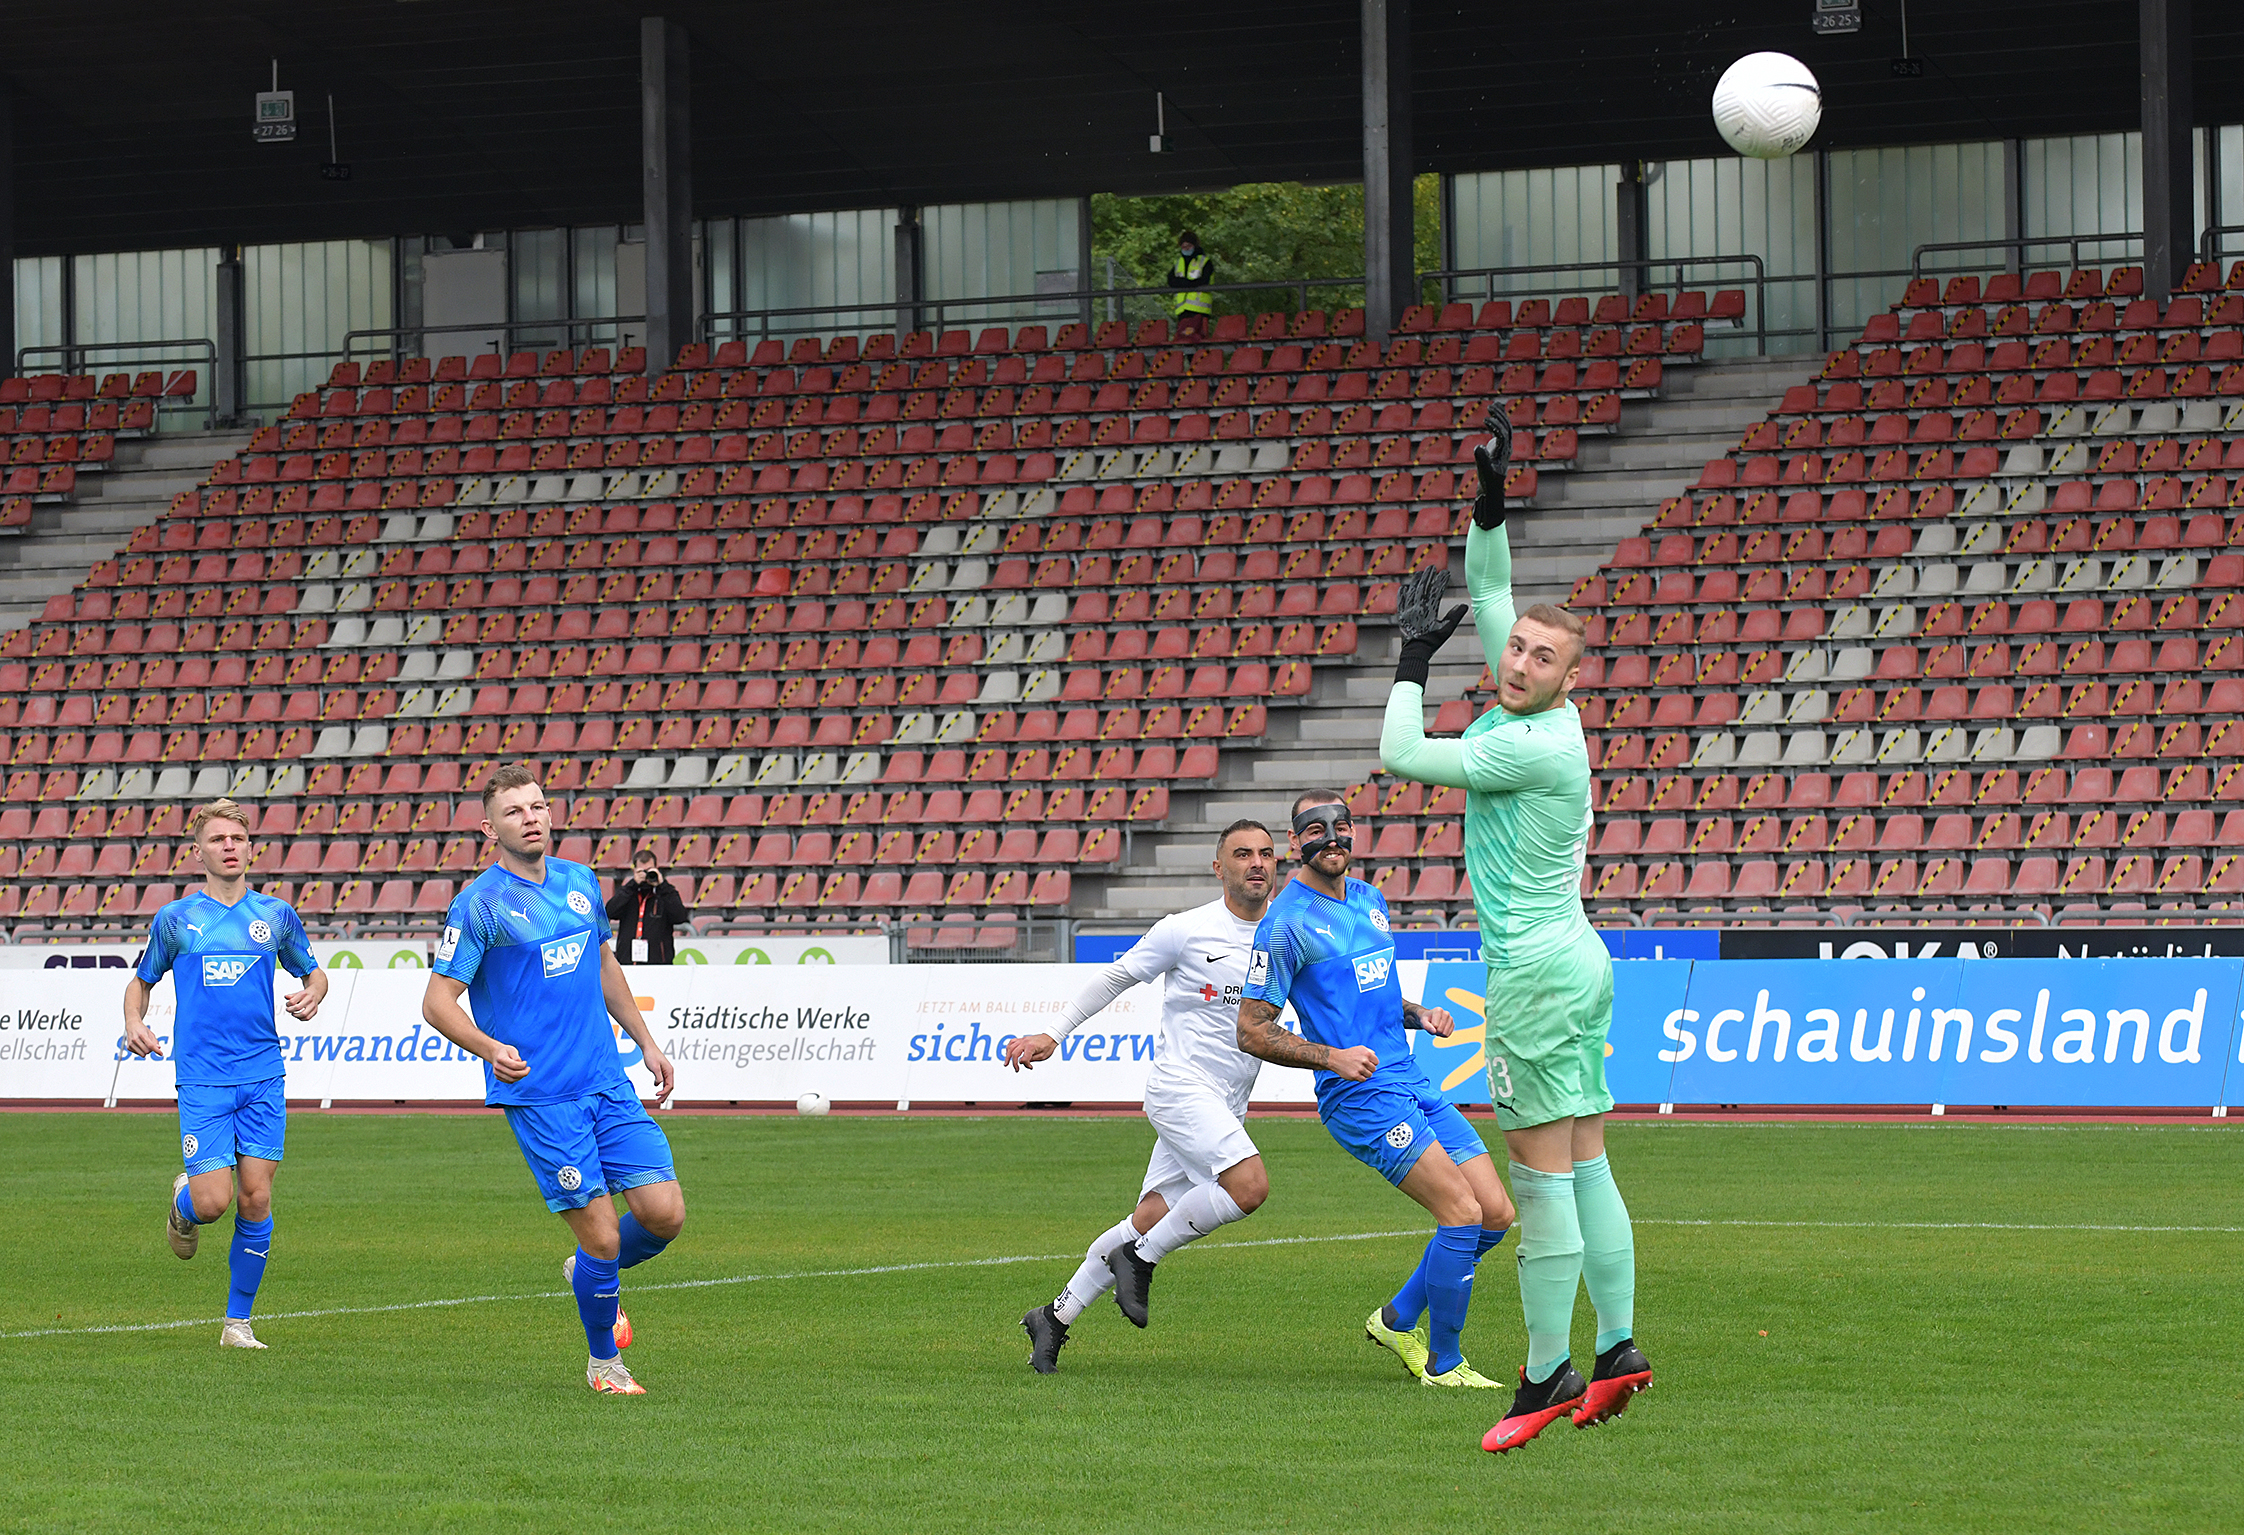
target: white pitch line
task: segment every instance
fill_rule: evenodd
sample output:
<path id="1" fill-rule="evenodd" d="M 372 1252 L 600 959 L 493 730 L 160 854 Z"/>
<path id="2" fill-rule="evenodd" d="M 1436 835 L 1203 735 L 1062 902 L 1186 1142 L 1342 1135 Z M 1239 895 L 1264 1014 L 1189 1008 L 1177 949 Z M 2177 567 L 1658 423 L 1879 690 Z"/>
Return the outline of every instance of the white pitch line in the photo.
<path id="1" fill-rule="evenodd" d="M 875 1276 L 920 1271 L 1015 1265 L 1026 1263 L 1074 1260 L 1080 1255 L 1071 1254 L 1013 1255 L 957 1260 L 938 1260 L 842 1269 L 753 1274 L 628 1286 L 632 1294 L 767 1282 Z M 574 1298 L 571 1290 L 453 1297 L 373 1306 L 325 1308 L 259 1314 L 257 1321 L 371 1315 L 535 1299 Z M 85 1327 L 35 1329 L 0 1333 L 0 1340 L 48 1337 L 151 1332 L 220 1324 L 224 1318 L 196 1318 L 137 1324 L 109 1324 Z M 1374 1240 L 1395 1237 L 1425 1237 L 1423 1229 L 1312 1236 L 1301 1236 L 1206 1244 L 1214 1248 L 1250 1248 Z"/>
<path id="2" fill-rule="evenodd" d="M 2244 1234 L 2244 1227 L 1936 1222 L 1862 1222 L 1637 1218 L 1636 1225 L 1704 1228 L 1916 1230 L 1933 1231 L 2009 1231 L 2170 1234 Z M 838 1269 L 753 1274 L 628 1286 L 633 1294 L 771 1282 L 830 1279 L 1074 1260 L 1077 1254 L 1063 1253 L 938 1260 Z M 259 1314 L 258 1321 L 374 1315 L 482 1304 L 573 1297 L 571 1290 L 440 1298 L 373 1306 L 324 1308 Z M 0 1333 L 0 1340 L 154 1332 L 220 1324 L 224 1318 L 196 1318 L 149 1323 L 37 1329 Z M 1425 1237 L 1423 1228 L 1311 1236 L 1297 1236 L 1201 1244 L 1203 1249 L 1245 1249 Z"/>
<path id="3" fill-rule="evenodd" d="M 1634 1224 L 1688 1227 L 1733 1227 L 1779 1229 L 1851 1229 L 1952 1231 L 2023 1231 L 2140 1233 L 2244 1234 L 2244 1226 L 2173 1226 L 2097 1224 L 2049 1224 L 1969 1222 L 1879 1222 L 1680 1219 L 1634 1218 Z"/>

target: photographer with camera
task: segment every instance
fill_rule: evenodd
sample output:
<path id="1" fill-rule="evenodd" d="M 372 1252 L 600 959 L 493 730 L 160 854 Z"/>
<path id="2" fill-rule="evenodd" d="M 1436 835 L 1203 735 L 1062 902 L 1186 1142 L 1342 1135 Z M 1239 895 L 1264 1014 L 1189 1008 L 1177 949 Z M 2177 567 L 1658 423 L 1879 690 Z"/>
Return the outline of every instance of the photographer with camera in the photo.
<path id="1" fill-rule="evenodd" d="M 634 856 L 631 877 L 620 881 L 605 909 L 614 927 L 617 960 L 626 965 L 669 965 L 674 963 L 674 930 L 690 921 L 690 914 L 676 888 L 664 879 L 652 849 L 642 849 Z"/>

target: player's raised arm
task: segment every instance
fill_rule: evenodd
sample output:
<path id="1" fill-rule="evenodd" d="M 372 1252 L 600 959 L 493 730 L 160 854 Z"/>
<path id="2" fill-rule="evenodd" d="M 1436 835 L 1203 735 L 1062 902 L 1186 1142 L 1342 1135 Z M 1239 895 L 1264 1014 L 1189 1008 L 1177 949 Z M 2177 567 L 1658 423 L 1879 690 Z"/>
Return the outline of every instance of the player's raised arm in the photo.
<path id="1" fill-rule="evenodd" d="M 1509 461 L 1512 433 L 1508 417 L 1499 409 L 1490 419 L 1491 439 L 1474 450 L 1480 488 L 1466 542 L 1467 592 L 1486 661 L 1493 666 L 1497 647 L 1503 644 L 1517 616 L 1512 593 L 1512 569 L 1505 523 L 1503 480 Z"/>
<path id="2" fill-rule="evenodd" d="M 609 1015 L 638 1045 L 656 1088 L 655 1102 L 659 1106 L 669 1098 L 675 1086 L 674 1068 L 668 1057 L 652 1039 L 651 1033 L 638 1009 L 627 979 L 611 945 L 601 947 L 601 985 L 603 1001 Z"/>

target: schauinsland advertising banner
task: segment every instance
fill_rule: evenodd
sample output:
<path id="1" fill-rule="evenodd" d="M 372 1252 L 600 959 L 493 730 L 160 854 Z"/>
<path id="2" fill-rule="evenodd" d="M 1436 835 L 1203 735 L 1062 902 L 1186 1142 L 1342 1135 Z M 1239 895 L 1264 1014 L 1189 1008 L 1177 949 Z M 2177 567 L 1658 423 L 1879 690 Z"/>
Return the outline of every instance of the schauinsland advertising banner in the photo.
<path id="1" fill-rule="evenodd" d="M 1615 1010 L 1604 1066 L 1619 1104 L 1891 1105 L 2213 1108 L 2244 1084 L 2243 959 L 1736 961 L 1652 959 L 1617 963 Z M 1038 1103 L 1137 1102 L 1161 1046 L 1156 989 L 1137 987 L 1070 1037 L 1054 1059 L 1018 1075 L 1001 1064 L 1007 1039 L 1045 1030 L 1095 966 L 712 966 L 626 969 L 644 1017 L 677 1067 L 679 1104 L 787 1102 L 809 1091 L 840 1102 Z M 298 1101 L 479 1101 L 483 1069 L 420 1021 L 425 971 L 335 970 L 320 1017 L 304 1024 L 277 1013 L 291 1098 Z M 112 970 L 17 972 L 0 1013 L 0 1099 L 161 1101 L 175 1096 L 170 1061 L 130 1059 L 121 1049 L 122 977 Z M 1430 1077 L 1456 1102 L 1489 1102 L 1485 972 L 1477 963 L 1403 961 L 1397 966 L 1406 995 L 1457 1016 L 1453 1037 L 1411 1036 Z M 1313 1096 L 1308 1072 L 1267 1066 L 1253 1096 L 1262 1103 L 1307 1103 Z M 168 1040 L 173 1006 L 169 981 L 156 987 L 149 1023 Z M 631 1040 L 611 1029 L 633 1080 L 650 1085 Z"/>

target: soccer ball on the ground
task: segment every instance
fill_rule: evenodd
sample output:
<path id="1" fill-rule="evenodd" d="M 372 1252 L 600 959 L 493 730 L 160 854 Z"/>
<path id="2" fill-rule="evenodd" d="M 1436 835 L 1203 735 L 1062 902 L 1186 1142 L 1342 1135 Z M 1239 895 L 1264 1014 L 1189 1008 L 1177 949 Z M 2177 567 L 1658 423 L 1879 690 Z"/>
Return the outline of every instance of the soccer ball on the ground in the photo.
<path id="1" fill-rule="evenodd" d="M 829 1112 L 829 1104 L 823 1096 L 815 1092 L 806 1092 L 799 1096 L 797 1102 L 798 1114 L 805 1116 L 823 1116 Z"/>
<path id="2" fill-rule="evenodd" d="M 1781 160 L 1804 146 L 1820 124 L 1821 92 L 1813 74 L 1800 61 L 1779 52 L 1758 52 L 1741 57 L 1723 73 L 1711 99 L 1715 123 L 1723 139 L 1742 156 Z"/>

